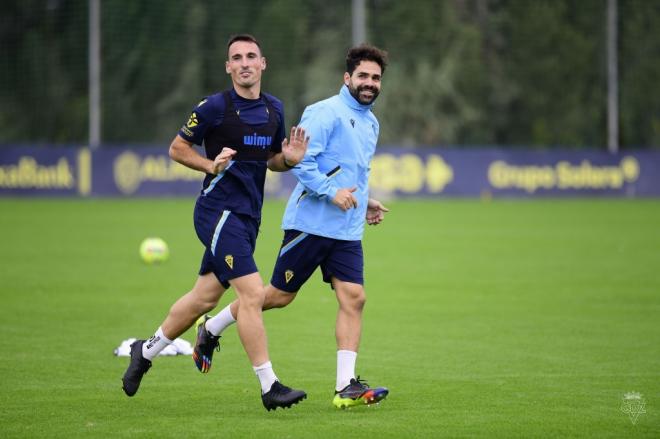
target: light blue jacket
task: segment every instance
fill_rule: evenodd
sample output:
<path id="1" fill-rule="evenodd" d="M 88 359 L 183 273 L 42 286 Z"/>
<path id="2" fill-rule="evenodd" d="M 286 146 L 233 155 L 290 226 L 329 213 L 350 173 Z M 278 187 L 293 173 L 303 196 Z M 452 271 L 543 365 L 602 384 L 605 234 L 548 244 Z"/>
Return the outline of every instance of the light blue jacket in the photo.
<path id="1" fill-rule="evenodd" d="M 369 191 L 368 186 L 370 163 L 375 151 L 380 125 L 371 110 L 371 105 L 361 105 L 351 94 L 344 84 L 339 94 L 309 106 L 304 111 L 299 126 L 304 127 L 310 139 L 307 152 L 302 162 L 292 171 L 299 181 L 288 201 L 282 224 L 283 230 L 294 229 L 311 234 L 342 240 L 362 240 Z M 358 202 L 358 207 L 345 212 L 333 204 L 332 200 L 339 189 L 358 187 L 353 194 Z"/>

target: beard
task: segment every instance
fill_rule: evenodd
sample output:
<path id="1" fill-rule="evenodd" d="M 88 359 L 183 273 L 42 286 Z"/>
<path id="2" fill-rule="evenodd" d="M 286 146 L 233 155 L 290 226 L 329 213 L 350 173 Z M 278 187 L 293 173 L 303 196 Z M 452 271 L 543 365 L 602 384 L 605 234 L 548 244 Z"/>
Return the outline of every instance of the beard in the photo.
<path id="1" fill-rule="evenodd" d="M 379 89 L 375 87 L 363 85 L 364 86 L 353 87 L 350 83 L 348 86 L 350 94 L 362 105 L 368 105 L 374 102 L 379 94 Z M 369 98 L 361 97 L 361 93 L 364 91 L 370 91 L 373 95 Z"/>

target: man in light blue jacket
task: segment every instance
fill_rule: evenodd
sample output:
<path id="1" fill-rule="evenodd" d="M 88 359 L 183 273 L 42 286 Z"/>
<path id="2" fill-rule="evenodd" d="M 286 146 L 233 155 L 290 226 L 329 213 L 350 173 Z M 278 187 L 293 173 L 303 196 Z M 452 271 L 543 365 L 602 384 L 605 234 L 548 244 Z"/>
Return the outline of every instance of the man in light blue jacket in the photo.
<path id="1" fill-rule="evenodd" d="M 304 128 L 311 139 L 304 158 L 292 171 L 299 181 L 288 201 L 282 224 L 285 234 L 270 284 L 266 288 L 266 297 L 263 309 L 283 307 L 289 304 L 302 286 L 320 265 L 324 281 L 330 283 L 336 294 L 339 305 L 336 327 L 337 348 L 337 380 L 333 404 L 338 408 L 377 403 L 387 396 L 389 390 L 383 387 L 371 388 L 354 373 L 361 333 L 362 311 L 366 300 L 364 292 L 362 239 L 365 223 L 376 225 L 382 221 L 387 210 L 379 201 L 369 198 L 368 182 L 370 163 L 375 151 L 379 132 L 379 123 L 370 108 L 380 92 L 382 76 L 387 63 L 387 53 L 367 44 L 350 49 L 347 56 L 344 83 L 339 94 L 309 106 L 305 109 L 299 126 Z M 235 321 L 239 304 L 235 301 L 210 320 L 207 316 L 199 321 L 195 350 L 199 358 L 205 358 L 210 369 L 212 355 L 222 331 Z"/>

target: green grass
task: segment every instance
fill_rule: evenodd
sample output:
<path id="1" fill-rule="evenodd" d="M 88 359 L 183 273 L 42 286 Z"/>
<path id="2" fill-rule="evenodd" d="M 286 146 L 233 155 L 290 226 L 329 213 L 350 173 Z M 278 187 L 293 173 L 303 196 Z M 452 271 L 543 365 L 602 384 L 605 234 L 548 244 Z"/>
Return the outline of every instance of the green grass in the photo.
<path id="1" fill-rule="evenodd" d="M 152 335 L 173 302 L 193 285 L 202 251 L 192 228 L 192 200 L 0 200 L 0 437 L 289 437 L 293 438 L 358 437 L 658 437 L 660 433 L 660 202 L 649 200 L 587 200 L 394 202 L 384 225 L 368 229 L 365 238 L 367 304 L 358 372 L 373 384 L 390 387 L 391 394 L 380 407 L 337 411 L 330 405 L 335 377 L 334 319 L 337 307 L 332 292 L 315 277 L 289 308 L 265 313 L 272 362 L 280 379 L 308 391 L 308 400 L 288 411 L 265 412 L 260 401 L 258 384 L 233 327 L 223 337 L 223 350 L 210 375 L 198 374 L 190 358 L 158 358 L 135 398 L 123 395 L 120 379 L 128 360 L 111 355 L 122 339 Z M 281 238 L 278 224 L 284 205 L 267 202 L 256 257 L 267 281 Z M 148 235 L 159 235 L 170 244 L 171 259 L 163 266 L 144 266 L 137 257 L 138 243 Z M 634 426 L 620 408 L 624 392 L 642 392 L 647 407 Z M 235 297 L 230 290 L 220 307 Z M 194 340 L 191 330 L 183 338 Z"/>

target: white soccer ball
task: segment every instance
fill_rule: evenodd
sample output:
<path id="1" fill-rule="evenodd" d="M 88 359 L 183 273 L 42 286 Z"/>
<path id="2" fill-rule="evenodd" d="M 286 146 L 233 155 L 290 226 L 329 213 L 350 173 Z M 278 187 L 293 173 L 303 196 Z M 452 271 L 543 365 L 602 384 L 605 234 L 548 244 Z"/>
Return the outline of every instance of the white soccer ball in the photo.
<path id="1" fill-rule="evenodd" d="M 140 256 L 145 263 L 150 264 L 165 262 L 169 256 L 169 249 L 165 241 L 157 237 L 150 237 L 143 240 L 140 246 L 139 251 Z"/>

